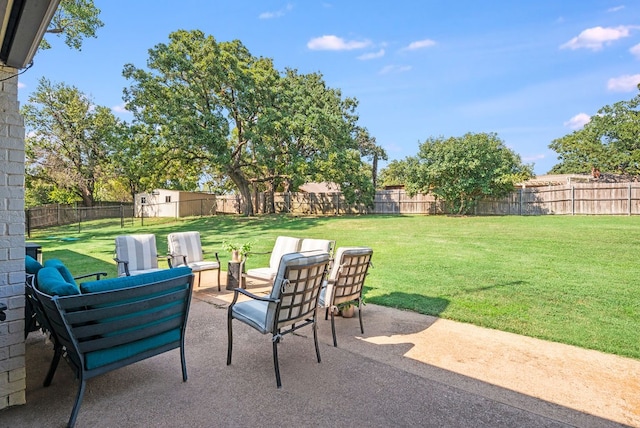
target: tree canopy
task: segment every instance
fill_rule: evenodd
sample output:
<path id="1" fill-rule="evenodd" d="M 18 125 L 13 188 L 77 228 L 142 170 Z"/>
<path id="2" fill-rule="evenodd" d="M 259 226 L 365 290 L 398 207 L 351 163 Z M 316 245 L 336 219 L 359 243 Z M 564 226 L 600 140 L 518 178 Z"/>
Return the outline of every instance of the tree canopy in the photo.
<path id="1" fill-rule="evenodd" d="M 97 189 L 96 184 L 105 177 L 109 150 L 114 144 L 119 122 L 108 108 L 94 105 L 91 99 L 80 92 L 77 88 L 63 84 L 53 84 L 44 78 L 39 81 L 38 87 L 22 110 L 26 125 L 30 130 L 25 141 L 27 175 L 29 179 L 27 185 L 36 188 L 44 184 L 52 185 L 56 189 L 62 189 L 80 198 L 85 206 L 93 206 Z"/>
<path id="2" fill-rule="evenodd" d="M 170 34 L 168 44 L 160 43 L 150 50 L 146 70 L 129 64 L 124 67 L 123 75 L 133 83 L 124 92 L 127 108 L 134 112 L 136 123 L 145 124 L 145 130 L 154 134 L 150 139 L 164 158 L 181 164 L 198 165 L 202 172 L 219 177 L 229 177 L 245 200 L 244 215 L 254 215 L 252 192 L 260 190 L 293 189 L 307 180 L 335 181 L 352 200 L 372 198 L 373 189 L 370 178 L 366 178 L 356 137 L 358 132 L 355 99 L 343 98 L 339 90 L 328 88 L 319 73 L 303 74 L 289 69 L 282 73 L 278 72 L 269 58 L 254 57 L 240 41 L 220 42 L 198 30 L 190 31 L 181 30 Z"/>
<path id="3" fill-rule="evenodd" d="M 640 113 L 638 109 L 640 105 L 640 93 L 632 99 L 605 106 L 599 110 L 583 128 L 554 141 L 548 146 L 558 153 L 561 162 L 553 167 L 551 172 L 558 173 L 587 173 L 596 168 L 603 172 L 636 175 L 640 174 Z"/>
<path id="4" fill-rule="evenodd" d="M 476 202 L 483 197 L 502 197 L 512 191 L 515 183 L 527 179 L 533 174 L 531 165 L 523 165 L 519 156 L 505 145 L 494 133 L 468 133 L 461 137 L 439 138 L 431 137 L 420 145 L 418 156 L 409 157 L 402 161 L 393 161 L 383 173 L 385 181 L 403 183 L 409 194 L 422 193 L 431 193 L 446 202 L 451 210 L 459 214 L 469 214 Z"/>

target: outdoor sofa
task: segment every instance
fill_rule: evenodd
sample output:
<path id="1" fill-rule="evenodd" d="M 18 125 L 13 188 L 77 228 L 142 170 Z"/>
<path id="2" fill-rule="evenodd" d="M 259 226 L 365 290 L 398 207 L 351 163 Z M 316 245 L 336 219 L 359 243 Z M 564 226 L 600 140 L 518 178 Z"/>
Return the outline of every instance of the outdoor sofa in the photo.
<path id="1" fill-rule="evenodd" d="M 54 347 L 54 357 L 45 381 L 45 387 L 50 383 L 61 355 L 64 355 L 79 381 L 79 387 L 68 425 L 74 426 L 83 397 L 87 380 L 97 376 L 179 347 L 183 381 L 187 380 L 184 344 L 186 324 L 193 286 L 193 274 L 189 267 L 181 267 L 133 276 L 86 282 L 77 285 L 67 281 L 61 272 L 67 269 L 60 263 L 57 267 L 43 267 L 38 271 L 30 289 L 32 300 L 44 329 L 49 331 Z"/>

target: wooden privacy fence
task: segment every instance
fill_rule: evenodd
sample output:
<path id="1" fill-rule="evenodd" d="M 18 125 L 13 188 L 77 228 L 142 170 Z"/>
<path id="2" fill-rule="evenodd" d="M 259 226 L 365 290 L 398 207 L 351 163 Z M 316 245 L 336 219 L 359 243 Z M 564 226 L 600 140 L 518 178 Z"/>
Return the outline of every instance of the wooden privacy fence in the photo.
<path id="1" fill-rule="evenodd" d="M 640 183 L 573 183 L 564 185 L 526 188 L 519 188 L 504 198 L 481 200 L 474 209 L 474 215 L 543 215 L 547 214 L 568 215 L 640 215 Z M 299 215 L 389 214 L 424 214 L 428 215 L 449 214 L 444 202 L 435 198 L 432 194 L 418 194 L 411 197 L 403 189 L 376 191 L 373 206 L 369 207 L 362 204 L 349 204 L 340 193 L 278 193 L 272 194 L 260 193 L 252 197 L 256 214 L 275 212 Z M 215 196 L 215 200 L 196 200 L 149 205 L 144 210 L 145 216 L 163 216 L 156 213 L 166 212 L 175 218 L 195 215 L 203 216 L 217 214 L 242 214 L 243 199 L 238 195 Z"/>
<path id="2" fill-rule="evenodd" d="M 570 183 L 572 184 L 517 189 L 505 198 L 481 200 L 474 209 L 474 215 L 640 215 L 640 183 Z M 348 204 L 341 193 L 276 193 L 272 195 L 261 193 L 254 196 L 254 205 L 256 214 L 273 212 L 300 215 L 390 214 L 422 214 L 427 215 L 448 214 L 445 204 L 430 194 L 418 194 L 410 197 L 403 189 L 377 191 L 372 207 Z M 54 204 L 28 209 L 25 213 L 25 221 L 27 229 L 78 223 L 91 220 L 108 218 L 119 219 L 122 225 L 127 218 L 209 216 L 219 214 L 242 214 L 243 199 L 237 195 L 212 196 L 206 199 L 179 201 L 160 204 L 146 204 L 134 210 L 133 204 L 103 203 L 98 207 L 91 208 Z"/>

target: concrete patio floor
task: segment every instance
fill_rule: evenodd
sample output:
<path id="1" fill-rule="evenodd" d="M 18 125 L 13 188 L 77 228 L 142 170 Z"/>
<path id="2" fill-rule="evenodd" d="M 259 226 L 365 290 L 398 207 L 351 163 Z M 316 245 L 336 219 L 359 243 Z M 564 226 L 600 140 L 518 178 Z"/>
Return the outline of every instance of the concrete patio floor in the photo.
<path id="1" fill-rule="evenodd" d="M 517 427 L 591 427 L 640 426 L 640 361 L 634 360 L 370 304 L 363 309 L 365 335 L 360 334 L 357 318 L 337 318 L 338 348 L 332 346 L 330 321 L 324 321 L 324 311 L 319 321 L 321 364 L 316 362 L 311 329 L 286 336 L 278 348 L 283 387 L 276 389 L 270 339 L 235 321 L 233 365 L 226 366 L 226 307 L 233 294 L 223 289 L 220 293 L 203 277 L 203 287 L 196 288 L 189 317 L 186 350 L 189 381 L 182 383 L 178 349 L 88 381 L 76 427 L 125 427 L 306 426 L 328 426 Z M 65 427 L 77 392 L 77 384 L 68 366 L 61 362 L 50 388 L 41 387 L 53 352 L 43 335 L 34 331 L 27 340 L 27 404 L 0 411 L 0 427 Z M 267 290 L 250 286 L 256 292 Z"/>

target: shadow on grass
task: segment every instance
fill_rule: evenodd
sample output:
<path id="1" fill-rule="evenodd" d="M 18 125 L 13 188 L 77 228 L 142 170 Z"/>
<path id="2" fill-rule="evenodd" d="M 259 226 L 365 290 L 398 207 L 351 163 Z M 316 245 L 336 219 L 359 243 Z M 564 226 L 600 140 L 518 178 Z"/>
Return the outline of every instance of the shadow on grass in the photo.
<path id="1" fill-rule="evenodd" d="M 370 298 L 366 298 L 366 302 L 368 302 L 392 308 L 409 310 L 417 313 L 434 316 L 439 316 L 448 307 L 450 300 L 439 297 L 431 297 L 412 293 L 392 292 L 391 293 Z M 364 294 L 366 297 L 368 287 L 365 287 Z"/>
<path id="2" fill-rule="evenodd" d="M 462 288 L 458 291 L 449 295 L 453 296 L 457 296 L 466 294 L 477 293 L 505 287 L 514 287 L 528 284 L 528 281 L 517 280 L 512 281 L 502 282 L 497 282 L 493 284 L 470 288 Z"/>
<path id="3" fill-rule="evenodd" d="M 144 227 L 137 221 L 132 225 L 128 225 L 123 228 L 112 225 L 102 228 L 98 222 L 94 228 L 90 228 L 91 223 L 83 223 L 83 229 L 79 232 L 75 226 L 64 226 L 34 231 L 33 236 L 28 241 L 40 244 L 46 247 L 47 242 L 56 241 L 63 241 L 71 245 L 76 241 L 103 240 L 114 240 L 117 235 L 148 233 L 156 234 L 156 241 L 159 254 L 166 254 L 167 242 L 167 235 L 173 232 L 200 231 L 202 243 L 209 253 L 220 250 L 224 240 L 231 240 L 243 242 L 250 241 L 261 251 L 267 251 L 271 249 L 275 240 L 274 235 L 288 234 L 301 237 L 306 230 L 321 225 L 326 222 L 329 218 L 317 217 L 302 218 L 283 215 L 264 215 L 257 217 L 244 217 L 228 215 L 218 215 L 209 217 L 193 218 L 159 222 L 152 219 L 145 219 Z"/>

